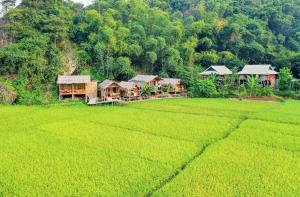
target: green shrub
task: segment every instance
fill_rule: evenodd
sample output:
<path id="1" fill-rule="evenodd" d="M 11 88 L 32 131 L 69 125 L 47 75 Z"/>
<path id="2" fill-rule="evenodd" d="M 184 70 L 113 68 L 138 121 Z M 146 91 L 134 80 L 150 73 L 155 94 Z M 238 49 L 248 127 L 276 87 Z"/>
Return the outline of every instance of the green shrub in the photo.
<path id="1" fill-rule="evenodd" d="M 49 104 L 54 102 L 57 101 L 57 91 L 53 90 L 52 89 L 53 86 L 49 84 L 48 85 L 36 83 L 37 84 L 32 84 L 32 83 L 25 79 L 21 78 L 16 81 L 14 85 L 16 89 L 18 95 L 16 101 L 18 104 L 31 105 Z"/>
<path id="2" fill-rule="evenodd" d="M 155 87 L 153 85 L 145 84 L 147 83 L 143 84 L 141 94 L 141 96 L 146 97 L 150 96 L 152 93 L 153 92 L 155 91 Z"/>
<path id="3" fill-rule="evenodd" d="M 207 79 L 205 80 L 195 80 L 195 81 L 191 89 L 191 93 L 192 97 L 201 97 L 208 98 L 215 97 L 217 94 L 217 92 L 215 84 L 214 85 L 213 81 Z"/>
<path id="4" fill-rule="evenodd" d="M 287 90 L 291 89 L 292 80 L 293 80 L 292 74 L 290 68 L 285 67 L 281 69 L 280 68 L 279 77 L 279 81 L 278 86 L 279 84 L 279 89 L 283 91 L 287 91 Z"/>
<path id="5" fill-rule="evenodd" d="M 274 94 L 274 92 L 272 88 L 270 87 L 260 87 L 262 88 L 258 88 L 257 91 L 258 92 L 257 96 L 273 96 Z"/>
<path id="6" fill-rule="evenodd" d="M 240 86 L 239 93 L 239 97 L 242 98 L 248 96 L 248 94 L 247 89 L 245 84 L 243 84 Z"/>
<path id="7" fill-rule="evenodd" d="M 173 90 L 173 86 L 170 84 L 166 84 L 162 86 L 162 91 L 166 93 L 171 92 Z"/>
<path id="8" fill-rule="evenodd" d="M 286 97 L 291 98 L 298 93 L 294 92 L 296 91 L 291 90 L 288 90 L 284 91 L 276 91 L 275 94 L 282 97 Z"/>
<path id="9" fill-rule="evenodd" d="M 0 77 L 0 104 L 11 104 L 15 102 L 17 94 L 12 84 L 9 80 L 1 79 Z"/>
<path id="10" fill-rule="evenodd" d="M 248 78 L 246 84 L 246 86 L 245 86 L 247 90 L 248 96 L 252 97 L 255 96 L 253 97 L 257 96 L 259 87 L 259 80 L 257 76 L 252 76 Z"/>

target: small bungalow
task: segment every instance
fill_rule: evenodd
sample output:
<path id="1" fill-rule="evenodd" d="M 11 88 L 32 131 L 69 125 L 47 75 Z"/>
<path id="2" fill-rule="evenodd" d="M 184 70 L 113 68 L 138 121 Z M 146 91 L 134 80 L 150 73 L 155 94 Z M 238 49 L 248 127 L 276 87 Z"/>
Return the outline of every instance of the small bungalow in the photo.
<path id="1" fill-rule="evenodd" d="M 163 89 L 164 86 L 168 85 L 168 84 L 172 86 L 172 90 L 168 93 L 173 93 L 177 94 L 178 93 L 182 93 L 184 91 L 184 87 L 180 79 L 172 78 L 163 78 L 159 83 L 162 89 Z"/>
<path id="2" fill-rule="evenodd" d="M 136 76 L 130 80 L 129 81 L 129 82 L 133 82 L 137 83 L 140 88 L 141 88 L 143 84 L 153 85 L 155 87 L 155 91 L 151 93 L 156 94 L 159 89 L 159 81 L 161 81 L 161 78 L 157 76 L 153 75 L 138 75 Z"/>
<path id="3" fill-rule="evenodd" d="M 119 83 L 120 89 L 120 94 L 122 99 L 128 100 L 137 99 L 140 95 L 140 88 L 137 83 L 133 82 L 127 82 L 123 81 Z"/>
<path id="4" fill-rule="evenodd" d="M 200 77 L 205 78 L 213 74 L 215 74 L 218 78 L 220 80 L 224 79 L 225 76 L 233 74 L 231 73 L 233 72 L 226 67 L 227 66 L 221 65 L 214 65 L 216 66 L 211 66 L 201 73 L 200 72 Z"/>
<path id="5" fill-rule="evenodd" d="M 247 65 L 238 73 L 240 77 L 240 83 L 242 84 L 246 82 L 248 77 L 253 76 L 257 76 L 259 79 L 262 86 L 268 86 L 274 88 L 276 87 L 276 79 L 278 74 L 271 65 Z"/>
<path id="6" fill-rule="evenodd" d="M 96 98 L 97 96 L 97 82 L 91 80 L 90 76 L 58 76 L 57 83 L 59 87 L 59 97 L 60 99 L 69 98 L 73 98 L 71 99 L 78 98 L 85 98 L 85 101 L 88 101 L 88 99 Z"/>
<path id="7" fill-rule="evenodd" d="M 99 84 L 98 89 L 100 93 L 100 98 L 105 101 L 113 100 L 117 100 L 120 99 L 120 86 L 117 82 L 109 80 L 106 80 Z"/>

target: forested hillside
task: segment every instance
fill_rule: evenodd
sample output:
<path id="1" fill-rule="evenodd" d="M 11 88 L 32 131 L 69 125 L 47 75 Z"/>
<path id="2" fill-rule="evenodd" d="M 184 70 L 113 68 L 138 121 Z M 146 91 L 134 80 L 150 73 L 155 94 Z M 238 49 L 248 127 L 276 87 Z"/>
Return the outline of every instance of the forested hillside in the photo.
<path id="1" fill-rule="evenodd" d="M 201 69 L 213 64 L 224 64 L 231 68 L 240 68 L 245 64 L 269 63 L 278 68 L 285 67 L 290 67 L 295 77 L 300 74 L 300 0 L 244 0 L 240 1 L 232 0 L 97 0 L 88 7 L 68 1 L 49 0 L 45 2 L 41 0 L 23 0 L 19 6 L 12 8 L 14 0 L 3 0 L 2 3 L 5 8 L 4 16 L 1 21 L 0 75 L 9 78 L 11 85 L 16 90 L 19 103 L 36 103 L 49 102 L 55 94 L 55 82 L 57 75 L 62 73 L 91 74 L 94 79 L 101 80 L 107 78 L 119 80 L 126 80 L 137 73 L 153 73 L 161 76 L 180 77 L 187 86 L 191 85 L 193 79 Z"/>

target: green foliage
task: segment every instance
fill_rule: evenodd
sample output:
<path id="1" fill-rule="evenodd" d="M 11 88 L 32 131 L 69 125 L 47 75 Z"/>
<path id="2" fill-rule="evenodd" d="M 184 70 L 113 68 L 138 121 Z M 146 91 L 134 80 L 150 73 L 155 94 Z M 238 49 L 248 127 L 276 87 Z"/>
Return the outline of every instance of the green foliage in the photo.
<path id="1" fill-rule="evenodd" d="M 162 86 L 162 91 L 166 93 L 171 92 L 174 88 L 172 84 L 166 84 Z"/>
<path id="2" fill-rule="evenodd" d="M 30 87 L 40 83 L 41 90 L 36 92 L 46 92 L 45 87 L 55 84 L 56 76 L 63 73 L 76 74 L 88 70 L 94 79 L 107 79 L 125 80 L 137 73 L 145 73 L 182 78 L 184 84 L 188 88 L 192 86 L 199 67 L 206 67 L 216 64 L 224 64 L 230 68 L 240 68 L 246 64 L 252 64 L 269 63 L 278 68 L 289 67 L 294 76 L 298 76 L 300 72 L 300 40 L 298 11 L 300 7 L 299 1 L 288 2 L 283 0 L 257 1 L 253 2 L 247 1 L 237 2 L 233 0 L 209 0 L 205 1 L 161 0 L 150 1 L 136 0 L 127 1 L 121 0 L 97 0 L 84 9 L 82 5 L 67 1 L 43 1 L 23 0 L 20 6 L 12 8 L 14 1 L 6 0 L 1 2 L 5 8 L 4 16 L 1 26 L 4 32 L 3 40 L 13 44 L 0 49 L 0 75 L 18 75 L 17 79 L 23 79 L 26 83 L 27 91 L 32 92 Z M 226 93 L 227 85 L 218 88 L 223 96 L 232 94 L 232 91 Z"/>
<path id="3" fill-rule="evenodd" d="M 273 97 L 274 95 L 274 89 L 271 87 L 265 86 L 264 88 L 260 83 L 260 81 L 258 77 L 256 76 L 252 76 L 248 78 L 246 83 L 241 85 L 239 90 L 240 94 L 240 97 Z"/>
<path id="4" fill-rule="evenodd" d="M 274 92 L 273 88 L 269 87 L 261 87 L 263 88 L 259 88 L 258 91 L 258 96 L 268 96 L 266 97 L 274 96 Z"/>
<path id="5" fill-rule="evenodd" d="M 126 57 L 118 57 L 113 64 L 112 69 L 112 71 L 114 79 L 121 81 L 125 80 L 125 81 L 130 79 L 137 74 L 136 73 L 133 69 L 132 70 L 130 59 Z"/>
<path id="6" fill-rule="evenodd" d="M 18 43 L 13 44 L 3 48 L 0 51 L 0 60 L 2 63 L 0 74 L 5 75 L 12 75 L 17 74 L 17 78 L 13 80 L 18 95 L 17 102 L 23 104 L 38 104 L 45 103 L 49 102 L 49 94 L 51 94 L 50 90 L 51 86 L 50 82 L 55 80 L 57 76 L 61 71 L 60 65 L 62 64 L 62 56 L 59 50 L 53 45 L 49 45 L 49 41 L 47 37 L 40 35 L 36 35 L 31 38 L 24 38 Z"/>
<path id="7" fill-rule="evenodd" d="M 280 68 L 279 77 L 279 83 L 278 81 L 279 88 L 280 90 L 285 91 L 291 89 L 292 81 L 293 79 L 292 74 L 290 68 L 285 67 L 281 69 Z"/>
<path id="8" fill-rule="evenodd" d="M 11 104 L 15 102 L 17 94 L 15 90 L 11 81 L 7 79 L 4 79 L 0 78 L 0 104 Z"/>
<path id="9" fill-rule="evenodd" d="M 150 85 L 146 83 L 145 82 L 142 86 L 141 91 L 141 96 L 146 97 L 150 96 L 152 93 L 156 91 L 156 87 L 152 85 Z"/>
<path id="10" fill-rule="evenodd" d="M 204 79 L 206 80 L 195 80 L 195 81 L 192 87 L 190 93 L 191 91 L 192 97 L 200 97 L 209 98 L 213 97 L 217 95 L 217 90 L 215 85 L 213 81 L 208 79 Z"/>
<path id="11" fill-rule="evenodd" d="M 51 89 L 56 80 L 57 75 L 65 71 L 64 52 L 68 45 L 68 36 L 69 26 L 71 22 L 71 11 L 62 2 L 56 1 L 51 1 L 46 3 L 41 1 L 37 2 L 26 0 L 21 3 L 22 5 L 8 11 L 5 16 L 6 23 L 3 24 L 7 39 L 13 42 L 13 43 L 0 49 L 0 63 L 1 61 L 0 75 L 9 76 L 17 76 L 12 80 L 18 95 L 17 102 L 23 104 L 35 104 L 48 103 L 53 98 Z"/>
<path id="12" fill-rule="evenodd" d="M 260 86 L 259 83 L 260 81 L 257 76 L 249 76 L 251 77 L 247 78 L 246 87 L 248 91 L 248 93 L 250 97 L 255 96 L 257 96 L 257 92 Z"/>
<path id="13" fill-rule="evenodd" d="M 218 86 L 217 87 L 219 93 L 221 97 L 224 97 L 235 96 L 237 92 L 239 85 L 239 76 L 236 71 L 237 70 L 234 70 L 232 75 L 229 75 L 225 76 L 223 80 L 219 82 Z"/>

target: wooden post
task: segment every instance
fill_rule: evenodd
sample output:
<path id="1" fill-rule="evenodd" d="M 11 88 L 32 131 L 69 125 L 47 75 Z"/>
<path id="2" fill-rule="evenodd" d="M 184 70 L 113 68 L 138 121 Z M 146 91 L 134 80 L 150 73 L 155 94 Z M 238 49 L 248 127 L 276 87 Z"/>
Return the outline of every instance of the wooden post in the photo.
<path id="1" fill-rule="evenodd" d="M 72 84 L 72 101 L 74 98 L 74 84 Z"/>
<path id="2" fill-rule="evenodd" d="M 86 103 L 88 99 L 87 94 L 87 82 L 84 87 L 85 87 L 85 101 Z"/>
<path id="3" fill-rule="evenodd" d="M 61 101 L 61 92 L 60 94 L 61 90 L 60 92 L 61 88 L 61 85 L 59 85 L 59 91 L 58 89 L 59 94 L 58 92 L 59 96 L 59 101 Z"/>

